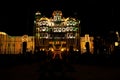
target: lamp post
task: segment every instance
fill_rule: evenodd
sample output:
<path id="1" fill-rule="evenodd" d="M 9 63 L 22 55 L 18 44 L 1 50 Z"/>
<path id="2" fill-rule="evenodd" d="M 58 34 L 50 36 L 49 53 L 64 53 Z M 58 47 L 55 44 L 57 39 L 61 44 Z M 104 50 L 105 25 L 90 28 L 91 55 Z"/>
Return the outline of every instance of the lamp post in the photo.
<path id="1" fill-rule="evenodd" d="M 119 36 L 119 32 L 117 30 L 116 32 L 118 44 L 119 47 L 120 42 L 119 44 L 120 41 Z"/>

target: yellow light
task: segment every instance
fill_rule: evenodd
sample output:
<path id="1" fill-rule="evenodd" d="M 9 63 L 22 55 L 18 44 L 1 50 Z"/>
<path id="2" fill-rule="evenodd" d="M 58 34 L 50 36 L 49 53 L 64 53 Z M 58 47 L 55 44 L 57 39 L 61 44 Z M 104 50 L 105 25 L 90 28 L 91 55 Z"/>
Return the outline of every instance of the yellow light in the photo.
<path id="1" fill-rule="evenodd" d="M 115 46 L 118 46 L 119 45 L 118 42 L 115 42 Z"/>
<path id="2" fill-rule="evenodd" d="M 119 34 L 117 30 L 116 32 L 117 36 Z"/>
<path id="3" fill-rule="evenodd" d="M 38 11 L 34 14 L 36 15 L 40 15 L 42 14 Z"/>
<path id="4" fill-rule="evenodd" d="M 44 47 L 42 50 L 45 51 Z"/>
<path id="5" fill-rule="evenodd" d="M 61 50 L 62 51 L 64 51 L 63 47 Z"/>
<path id="6" fill-rule="evenodd" d="M 8 35 L 4 32 L 0 32 L 0 35 Z"/>
<path id="7" fill-rule="evenodd" d="M 53 52 L 54 50 L 52 47 L 51 51 Z"/>
<path id="8" fill-rule="evenodd" d="M 89 34 L 85 34 L 85 42 L 89 42 L 90 41 Z"/>

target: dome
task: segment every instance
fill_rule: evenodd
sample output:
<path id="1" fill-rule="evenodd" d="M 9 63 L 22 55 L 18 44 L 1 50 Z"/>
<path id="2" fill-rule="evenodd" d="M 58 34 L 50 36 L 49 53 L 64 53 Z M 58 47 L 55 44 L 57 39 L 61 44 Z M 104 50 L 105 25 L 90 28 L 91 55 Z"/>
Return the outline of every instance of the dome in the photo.
<path id="1" fill-rule="evenodd" d="M 48 21 L 50 20 L 46 17 L 42 17 L 40 20 L 40 21 L 43 20 Z"/>
<path id="2" fill-rule="evenodd" d="M 57 10 L 55 11 L 54 11 L 52 15 L 55 16 L 62 16 L 62 11 Z"/>
<path id="3" fill-rule="evenodd" d="M 4 32 L 0 32 L 0 35 L 8 35 Z"/>
<path id="4" fill-rule="evenodd" d="M 42 14 L 38 11 L 34 14 L 36 15 L 40 15 Z"/>

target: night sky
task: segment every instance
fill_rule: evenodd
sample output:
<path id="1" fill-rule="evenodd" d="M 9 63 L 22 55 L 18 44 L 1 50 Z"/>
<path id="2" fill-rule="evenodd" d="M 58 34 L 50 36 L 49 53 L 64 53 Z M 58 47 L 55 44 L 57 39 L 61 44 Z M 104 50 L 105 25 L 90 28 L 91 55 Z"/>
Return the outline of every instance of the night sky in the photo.
<path id="1" fill-rule="evenodd" d="M 36 11 L 40 11 L 41 13 L 47 17 L 51 17 L 54 10 L 61 10 L 63 13 L 63 17 L 67 18 L 68 17 L 75 17 L 81 21 L 81 25 L 80 23 L 81 29 L 81 33 L 83 34 L 88 33 L 92 35 L 93 34 L 99 33 L 100 34 L 105 34 L 105 32 L 107 32 L 111 30 L 116 30 L 120 31 L 120 8 L 119 3 L 114 1 L 110 1 L 86 0 L 79 1 L 77 0 L 69 1 L 71 0 L 39 0 L 23 1 L 21 0 L 11 1 L 12 0 L 8 1 L 0 2 L 0 31 L 6 32 L 8 34 L 12 36 L 21 36 L 25 34 L 32 35 L 33 35 L 33 30 L 34 14 Z"/>

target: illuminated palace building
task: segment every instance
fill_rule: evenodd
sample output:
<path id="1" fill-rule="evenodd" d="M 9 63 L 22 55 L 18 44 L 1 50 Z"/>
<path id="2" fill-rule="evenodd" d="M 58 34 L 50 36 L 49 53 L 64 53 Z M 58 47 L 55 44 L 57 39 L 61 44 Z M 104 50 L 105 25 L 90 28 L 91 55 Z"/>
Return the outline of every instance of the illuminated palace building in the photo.
<path id="1" fill-rule="evenodd" d="M 91 53 L 93 53 L 93 37 L 90 37 L 89 34 L 85 34 L 85 36 L 80 36 L 80 21 L 76 19 L 71 17 L 65 18 L 62 16 L 62 12 L 60 11 L 54 11 L 51 18 L 48 18 L 44 16 L 43 17 L 39 11 L 35 13 L 34 27 L 33 32 L 34 33 L 33 36 L 24 35 L 22 36 L 11 36 L 7 34 L 4 32 L 0 32 L 0 53 L 3 54 L 18 54 L 23 53 L 27 51 L 31 51 L 33 53 L 39 51 L 52 51 L 54 53 L 60 53 L 64 51 L 70 51 L 68 50 L 73 49 L 75 51 L 81 51 L 81 53 L 84 53 L 86 51 L 86 47 L 85 46 L 86 42 L 89 42 L 90 50 Z"/>

